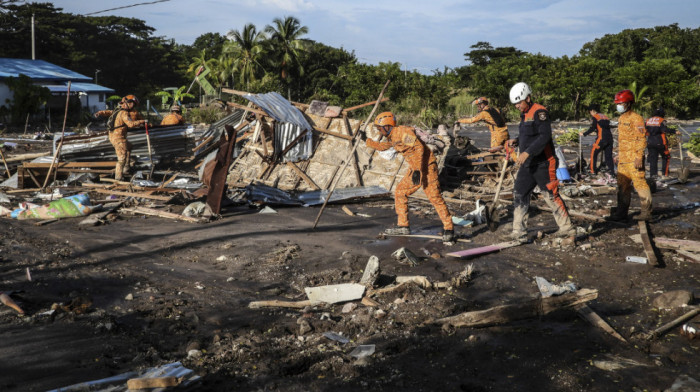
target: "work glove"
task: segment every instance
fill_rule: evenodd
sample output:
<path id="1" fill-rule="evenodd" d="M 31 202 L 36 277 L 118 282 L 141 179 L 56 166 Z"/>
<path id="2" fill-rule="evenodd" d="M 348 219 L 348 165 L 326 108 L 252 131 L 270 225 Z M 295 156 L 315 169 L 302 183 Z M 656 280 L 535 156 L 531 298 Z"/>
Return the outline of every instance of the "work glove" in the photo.
<path id="1" fill-rule="evenodd" d="M 412 177 L 412 181 L 413 185 L 420 185 L 421 181 L 421 172 L 418 170 L 414 171 L 413 172 Z"/>

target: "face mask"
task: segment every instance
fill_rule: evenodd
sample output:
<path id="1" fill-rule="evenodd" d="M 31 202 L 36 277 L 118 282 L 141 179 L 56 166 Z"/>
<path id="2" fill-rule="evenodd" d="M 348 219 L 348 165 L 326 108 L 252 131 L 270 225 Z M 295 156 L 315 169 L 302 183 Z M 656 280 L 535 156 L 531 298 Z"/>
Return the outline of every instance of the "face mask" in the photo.
<path id="1" fill-rule="evenodd" d="M 625 105 L 619 104 L 617 105 L 616 106 L 616 110 L 621 114 L 626 112 L 626 110 Z"/>

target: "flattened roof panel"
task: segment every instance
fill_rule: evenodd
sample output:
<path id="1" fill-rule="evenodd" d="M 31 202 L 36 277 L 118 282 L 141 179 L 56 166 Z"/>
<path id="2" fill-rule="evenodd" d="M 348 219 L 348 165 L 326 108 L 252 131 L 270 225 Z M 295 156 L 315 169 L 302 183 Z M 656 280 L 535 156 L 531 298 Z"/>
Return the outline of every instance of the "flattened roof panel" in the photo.
<path id="1" fill-rule="evenodd" d="M 4 58 L 0 58 L 0 79 L 10 77 L 18 77 L 20 73 L 25 75 L 36 81 L 84 81 L 89 82 L 93 79 L 86 76 L 70 70 L 42 60 Z"/>
<path id="2" fill-rule="evenodd" d="M 113 92 L 116 90 L 110 88 L 90 83 L 71 83 L 71 92 L 102 92 L 106 93 Z M 47 88 L 53 93 L 66 92 L 67 88 L 67 84 L 43 84 L 42 86 Z"/>

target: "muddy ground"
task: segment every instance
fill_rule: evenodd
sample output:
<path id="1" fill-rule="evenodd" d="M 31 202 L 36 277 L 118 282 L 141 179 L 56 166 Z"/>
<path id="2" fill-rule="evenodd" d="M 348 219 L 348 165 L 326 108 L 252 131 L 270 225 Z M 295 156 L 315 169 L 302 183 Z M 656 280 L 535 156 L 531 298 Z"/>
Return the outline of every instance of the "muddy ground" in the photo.
<path id="1" fill-rule="evenodd" d="M 278 214 L 258 214 L 259 209 L 240 204 L 224 208 L 221 219 L 207 224 L 192 224 L 151 217 L 119 215 L 104 226 L 78 227 L 79 219 L 66 219 L 41 227 L 30 222 L 0 219 L 0 290 L 7 292 L 28 312 L 24 317 L 7 307 L 0 307 L 0 391 L 41 391 L 178 361 L 202 376 L 200 384 L 179 390 L 342 391 L 370 390 L 455 391 L 659 391 L 667 389 L 680 374 L 700 378 L 700 339 L 688 340 L 675 328 L 655 341 L 646 341 L 643 334 L 685 313 L 688 309 L 658 310 L 651 303 L 659 294 L 675 290 L 690 290 L 700 297 L 699 266 L 666 249 L 659 252 L 663 267 L 624 262 L 627 255 L 644 256 L 643 248 L 628 237 L 639 232 L 633 220 L 625 227 L 574 219 L 575 224 L 592 231 L 579 237 L 576 247 L 562 248 L 552 245 L 553 219 L 548 212 L 531 211 L 530 235 L 546 234 L 532 243 L 467 260 L 448 258 L 446 253 L 502 241 L 511 229 L 508 217 L 494 234 L 482 225 L 458 230 L 473 242 L 447 246 L 436 240 L 395 237 L 381 240 L 376 235 L 396 220 L 391 198 L 346 205 L 354 212 L 369 216 L 349 216 L 337 205 L 328 206 L 316 231 L 311 228 L 320 208 L 275 208 Z M 582 288 L 598 289 L 599 297 L 588 304 L 630 343 L 624 344 L 578 317 L 574 310 L 561 310 L 542 317 L 482 328 L 444 328 L 431 320 L 463 312 L 522 302 L 538 297 L 535 275 L 556 283 L 571 280 Z M 466 284 L 450 289 L 423 289 L 413 284 L 375 297 L 380 307 L 359 306 L 343 314 L 343 304 L 291 309 L 249 309 L 250 301 L 273 299 L 295 301 L 306 299 L 303 287 L 359 281 L 370 255 L 380 258 L 382 284 L 389 284 L 396 275 L 424 275 L 435 281 L 447 281 L 472 264 L 474 271 Z M 686 185 L 673 185 L 654 194 L 656 211 L 650 226 L 654 236 L 700 241 L 698 208 L 678 208 L 700 201 L 698 174 Z M 439 221 L 428 203 L 412 200 L 413 231 L 440 234 Z M 589 214 L 614 200 L 614 194 L 568 200 L 569 207 Z M 405 246 L 420 255 L 431 254 L 414 267 L 392 259 L 391 252 Z M 376 344 L 374 355 L 357 360 L 348 354 L 360 344 Z M 607 370 L 594 366 L 602 360 L 635 362 L 623 369 Z M 352 340 L 344 345 L 321 336 L 331 330 Z M 456 214 L 468 212 L 474 205 L 450 206 Z M 44 315 L 55 304 L 61 305 L 52 315 Z"/>

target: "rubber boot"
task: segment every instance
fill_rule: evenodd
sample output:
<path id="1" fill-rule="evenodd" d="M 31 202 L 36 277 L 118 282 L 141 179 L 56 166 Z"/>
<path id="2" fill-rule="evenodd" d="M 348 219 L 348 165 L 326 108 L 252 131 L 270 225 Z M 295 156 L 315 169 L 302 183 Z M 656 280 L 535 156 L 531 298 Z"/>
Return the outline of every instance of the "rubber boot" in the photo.
<path id="1" fill-rule="evenodd" d="M 120 161 L 119 160 L 116 164 L 115 169 L 115 180 L 120 181 L 123 179 L 124 162 Z"/>
<path id="2" fill-rule="evenodd" d="M 526 206 L 518 206 L 514 208 L 513 217 L 513 228 L 512 232 L 509 237 L 514 240 L 522 242 L 527 242 L 527 232 L 528 210 Z"/>
<path id="3" fill-rule="evenodd" d="M 614 211 L 608 219 L 614 221 L 623 221 L 628 218 L 628 214 L 631 198 L 631 194 L 625 196 L 622 191 L 618 189 L 617 196 L 617 206 Z"/>
<path id="4" fill-rule="evenodd" d="M 642 221 L 649 221 L 652 217 L 651 212 L 652 214 L 652 201 L 651 192 L 647 190 L 643 190 L 638 193 L 640 198 L 641 212 L 637 219 L 637 220 Z"/>

